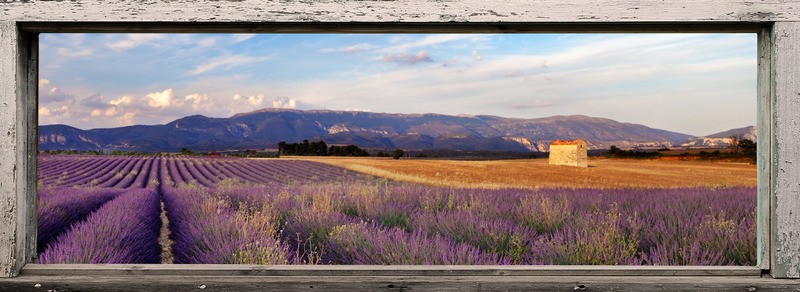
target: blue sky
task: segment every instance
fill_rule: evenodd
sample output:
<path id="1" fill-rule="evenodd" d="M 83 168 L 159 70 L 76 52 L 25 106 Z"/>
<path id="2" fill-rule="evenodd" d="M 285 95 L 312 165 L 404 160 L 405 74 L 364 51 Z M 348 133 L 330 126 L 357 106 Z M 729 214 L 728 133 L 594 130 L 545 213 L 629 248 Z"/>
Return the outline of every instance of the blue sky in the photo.
<path id="1" fill-rule="evenodd" d="M 86 129 L 141 124 L 162 124 L 187 115 L 198 114 L 213 117 L 224 117 L 268 107 L 345 110 L 403 113 L 482 114 L 527 118 L 580 114 L 601 117 L 695 135 L 701 135 L 754 124 L 756 119 L 756 34 L 246 34 L 42 34 L 40 40 L 40 124 L 62 123 Z"/>

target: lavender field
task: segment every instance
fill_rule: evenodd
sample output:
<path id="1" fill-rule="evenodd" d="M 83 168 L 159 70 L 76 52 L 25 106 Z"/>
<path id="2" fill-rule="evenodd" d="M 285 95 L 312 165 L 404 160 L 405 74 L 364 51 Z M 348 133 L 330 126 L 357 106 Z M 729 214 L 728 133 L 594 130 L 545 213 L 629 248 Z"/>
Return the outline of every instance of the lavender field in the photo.
<path id="1" fill-rule="evenodd" d="M 39 157 L 38 263 L 333 264 L 494 265 L 574 264 L 645 265 L 754 265 L 756 244 L 755 220 L 756 194 L 755 187 L 660 189 L 472 189 L 439 187 L 395 182 L 316 162 L 280 159 L 260 160 L 171 156 L 131 157 L 43 155 Z"/>

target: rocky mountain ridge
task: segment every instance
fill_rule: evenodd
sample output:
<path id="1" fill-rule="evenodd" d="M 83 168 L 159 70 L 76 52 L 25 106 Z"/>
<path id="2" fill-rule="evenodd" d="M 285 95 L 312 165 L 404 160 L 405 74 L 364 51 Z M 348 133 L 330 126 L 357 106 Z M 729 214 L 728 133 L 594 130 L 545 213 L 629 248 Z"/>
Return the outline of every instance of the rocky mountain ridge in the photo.
<path id="1" fill-rule="evenodd" d="M 680 144 L 680 146 L 689 148 L 696 147 L 705 147 L 716 148 L 727 147 L 731 145 L 733 140 L 733 136 L 737 137 L 737 139 L 748 139 L 756 142 L 757 135 L 756 126 L 748 126 L 746 127 L 733 129 L 700 137 L 690 138 L 688 142 Z"/>
<path id="2" fill-rule="evenodd" d="M 483 115 L 471 116 L 462 115 L 377 113 L 355 111 L 264 109 L 225 118 L 212 118 L 199 115 L 187 116 L 163 125 L 141 125 L 83 130 L 65 125 L 45 125 L 39 127 L 39 144 L 41 150 L 67 149 L 80 150 L 171 151 L 177 151 L 184 147 L 199 151 L 274 148 L 279 141 L 323 140 L 329 144 L 354 144 L 362 148 L 383 149 L 407 149 L 420 150 L 431 149 L 513 151 L 523 152 L 547 151 L 549 142 L 555 139 L 585 139 L 591 149 L 603 149 L 615 144 L 619 147 L 669 147 L 690 141 L 693 136 L 630 123 L 623 123 L 608 119 L 578 115 L 525 119 Z"/>

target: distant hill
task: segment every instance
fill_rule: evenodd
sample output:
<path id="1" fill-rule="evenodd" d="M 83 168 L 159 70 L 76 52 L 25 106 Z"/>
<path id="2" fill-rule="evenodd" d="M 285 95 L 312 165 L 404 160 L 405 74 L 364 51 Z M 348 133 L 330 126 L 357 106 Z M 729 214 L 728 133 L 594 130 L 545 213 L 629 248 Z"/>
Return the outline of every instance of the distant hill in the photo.
<path id="1" fill-rule="evenodd" d="M 690 147 L 728 147 L 731 143 L 731 136 L 735 135 L 742 139 L 748 139 L 756 142 L 757 135 L 755 126 L 748 126 L 746 127 L 733 129 L 700 137 L 690 138 L 688 142 L 681 144 L 681 146 Z"/>
<path id="2" fill-rule="evenodd" d="M 322 139 L 329 144 L 354 144 L 363 148 L 375 148 L 478 150 L 511 151 L 547 151 L 549 142 L 554 139 L 571 139 L 582 138 L 588 141 L 590 149 L 607 148 L 611 145 L 622 147 L 647 146 L 669 146 L 687 141 L 692 136 L 653 128 L 638 124 L 623 123 L 608 119 L 578 115 L 523 119 L 481 115 L 475 116 L 455 116 L 436 114 L 405 114 L 320 110 L 263 109 L 226 118 L 211 118 L 199 115 L 185 117 L 163 125 L 139 125 L 115 128 L 83 130 L 63 125 L 47 125 L 39 127 L 40 149 L 159 151 L 177 151 L 184 147 L 198 151 L 259 148 L 274 148 L 279 141 L 293 142 Z"/>
<path id="3" fill-rule="evenodd" d="M 69 126 L 68 125 L 54 125 L 40 126 L 38 138 L 39 148 L 43 150 L 58 149 L 66 149 L 85 150 L 100 149 L 105 146 L 103 138 L 94 133 Z"/>
<path id="4" fill-rule="evenodd" d="M 738 135 L 742 139 L 749 139 L 755 141 L 756 137 L 756 126 L 748 126 L 746 127 L 733 129 L 717 133 L 712 134 L 705 137 L 712 138 L 728 138 L 734 135 Z"/>

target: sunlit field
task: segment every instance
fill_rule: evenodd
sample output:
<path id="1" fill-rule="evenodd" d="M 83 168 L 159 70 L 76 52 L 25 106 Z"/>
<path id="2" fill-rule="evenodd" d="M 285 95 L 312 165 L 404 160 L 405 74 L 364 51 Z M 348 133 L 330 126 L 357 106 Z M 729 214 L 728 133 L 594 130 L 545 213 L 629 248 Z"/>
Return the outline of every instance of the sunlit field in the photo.
<path id="1" fill-rule="evenodd" d="M 736 186 L 756 187 L 756 165 L 749 163 L 718 162 L 712 161 L 670 161 L 635 159 L 622 159 L 590 158 L 588 168 L 549 165 L 547 159 L 487 160 L 476 161 L 423 159 L 405 159 L 397 160 L 385 158 L 329 157 L 293 157 L 299 159 L 320 162 L 394 180 L 449 187 L 506 188 L 645 188 L 730 187 Z"/>
<path id="2" fill-rule="evenodd" d="M 657 265 L 755 265 L 755 166 L 743 164 L 604 160 L 591 160 L 589 169 L 548 166 L 544 160 L 492 161 L 387 160 L 369 159 L 247 159 L 176 156 L 91 156 L 39 155 L 38 263 L 159 263 L 246 264 L 509 265 L 564 264 Z"/>

